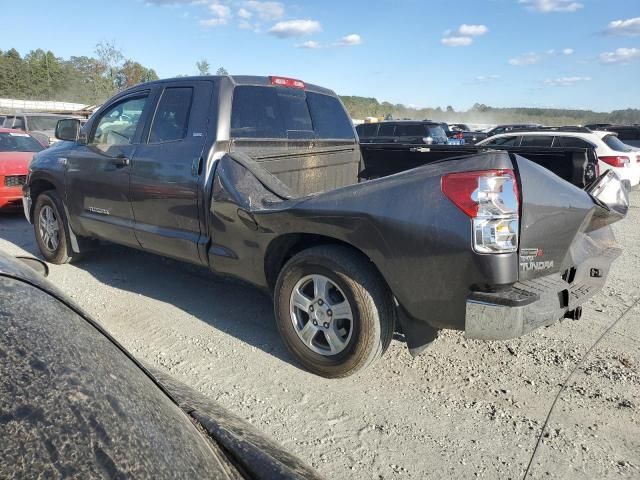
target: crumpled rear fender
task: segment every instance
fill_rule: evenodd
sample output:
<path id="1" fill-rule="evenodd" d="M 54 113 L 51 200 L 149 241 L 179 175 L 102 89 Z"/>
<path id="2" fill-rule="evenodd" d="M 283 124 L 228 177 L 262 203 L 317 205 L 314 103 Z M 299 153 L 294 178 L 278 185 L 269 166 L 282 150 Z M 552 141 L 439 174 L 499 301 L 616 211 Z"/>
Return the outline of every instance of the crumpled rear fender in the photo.
<path id="1" fill-rule="evenodd" d="M 442 194 L 440 183 L 443 174 L 462 171 L 514 168 L 506 152 L 489 152 L 429 165 L 391 176 L 300 198 L 287 198 L 287 190 L 281 190 L 281 185 L 266 185 L 252 173 L 253 167 L 248 162 L 238 163 L 230 154 L 221 159 L 216 171 L 211 208 L 212 243 L 208 253 L 213 270 L 241 278 L 263 287 L 268 285 L 265 273 L 265 256 L 272 242 L 284 235 L 299 234 L 319 235 L 349 244 L 371 260 L 384 278 L 403 311 L 401 320 L 409 348 L 417 348 L 431 341 L 434 328 L 464 329 L 466 296 L 473 287 L 479 285 L 508 285 L 517 281 L 517 254 L 477 255 L 471 247 L 470 220 Z"/>

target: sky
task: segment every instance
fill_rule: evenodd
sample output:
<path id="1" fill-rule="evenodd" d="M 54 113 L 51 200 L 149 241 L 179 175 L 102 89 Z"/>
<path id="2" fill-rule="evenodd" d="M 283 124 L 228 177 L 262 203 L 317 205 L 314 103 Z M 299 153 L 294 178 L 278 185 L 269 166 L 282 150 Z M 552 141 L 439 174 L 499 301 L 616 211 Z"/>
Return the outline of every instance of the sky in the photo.
<path id="1" fill-rule="evenodd" d="M 1 36 L 0 50 L 17 49 L 22 55 L 35 48 L 49 49 L 61 57 L 92 55 L 98 41 L 112 41 L 128 57 L 156 70 L 161 78 L 197 73 L 196 62 L 206 58 L 214 72 L 221 65 L 232 74 L 283 75 L 331 88 L 341 95 L 358 95 L 418 107 L 452 106 L 457 110 L 469 109 L 475 102 L 498 107 L 534 107 L 581 108 L 602 111 L 640 107 L 640 0 L 391 0 L 260 1 L 256 0 L 98 0 L 81 2 L 68 0 L 5 0 L 0 11 Z"/>

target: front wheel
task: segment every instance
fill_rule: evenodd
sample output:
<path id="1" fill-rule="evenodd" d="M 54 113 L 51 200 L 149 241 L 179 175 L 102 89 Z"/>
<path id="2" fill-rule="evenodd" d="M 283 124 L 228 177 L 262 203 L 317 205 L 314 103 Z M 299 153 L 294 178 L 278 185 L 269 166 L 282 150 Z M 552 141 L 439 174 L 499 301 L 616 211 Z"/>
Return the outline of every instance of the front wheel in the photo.
<path id="1" fill-rule="evenodd" d="M 34 224 L 35 236 L 39 249 L 46 261 L 55 264 L 61 264 L 68 263 L 72 258 L 74 253 L 71 249 L 68 240 L 67 227 L 64 216 L 62 203 L 57 193 L 54 190 L 41 193 L 37 198 L 34 211 Z"/>
<path id="2" fill-rule="evenodd" d="M 287 262 L 280 273 L 276 285 L 274 296 L 277 325 L 286 346 L 302 365 L 312 372 L 328 378 L 335 378 L 348 376 L 368 366 L 381 356 L 390 344 L 395 321 L 395 312 L 391 295 L 379 273 L 364 256 L 346 247 L 332 245 L 315 247 L 302 251 Z"/>

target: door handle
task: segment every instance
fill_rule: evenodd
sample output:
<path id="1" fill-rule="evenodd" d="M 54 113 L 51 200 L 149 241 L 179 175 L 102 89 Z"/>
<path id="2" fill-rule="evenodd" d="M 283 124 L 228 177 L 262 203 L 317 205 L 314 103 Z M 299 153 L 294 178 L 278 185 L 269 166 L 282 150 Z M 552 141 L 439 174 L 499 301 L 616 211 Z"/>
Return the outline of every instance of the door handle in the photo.
<path id="1" fill-rule="evenodd" d="M 123 155 L 121 155 L 112 160 L 112 164 L 119 168 L 125 167 L 130 165 L 130 159 Z"/>
<path id="2" fill-rule="evenodd" d="M 200 175 L 202 172 L 203 157 L 199 157 L 197 159 L 196 157 L 192 163 L 192 176 L 196 177 Z"/>

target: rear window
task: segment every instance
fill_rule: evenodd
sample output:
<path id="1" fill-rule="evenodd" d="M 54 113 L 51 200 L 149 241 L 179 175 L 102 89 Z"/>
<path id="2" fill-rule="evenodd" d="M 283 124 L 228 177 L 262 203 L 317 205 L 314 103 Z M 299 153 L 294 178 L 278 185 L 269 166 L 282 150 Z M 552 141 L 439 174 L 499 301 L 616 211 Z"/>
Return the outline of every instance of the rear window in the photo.
<path id="1" fill-rule="evenodd" d="M 395 135 L 401 137 L 425 137 L 425 129 L 423 125 L 419 124 L 397 124 Z"/>
<path id="2" fill-rule="evenodd" d="M 39 152 L 45 148 L 32 137 L 26 134 L 12 133 L 0 133 L 0 152 Z"/>
<path id="3" fill-rule="evenodd" d="M 358 133 L 360 137 L 372 137 L 376 136 L 378 125 L 376 124 L 362 124 L 357 127 Z"/>
<path id="4" fill-rule="evenodd" d="M 378 131 L 378 136 L 394 136 L 395 126 L 395 124 L 381 124 Z"/>
<path id="5" fill-rule="evenodd" d="M 537 135 L 533 136 L 535 135 L 528 136 L 522 136 L 520 147 L 552 147 L 554 136 Z"/>
<path id="6" fill-rule="evenodd" d="M 626 152 L 633 151 L 631 147 L 623 143 L 617 136 L 613 135 L 607 135 L 602 139 L 608 147 L 615 151 L 622 152 Z"/>
<path id="7" fill-rule="evenodd" d="M 308 92 L 306 97 L 313 123 L 313 128 L 318 137 L 328 139 L 353 139 L 354 135 L 353 126 L 342 105 L 336 97 L 316 93 L 312 92 Z"/>
<path id="8" fill-rule="evenodd" d="M 286 88 L 241 86 L 235 88 L 233 101 L 231 125 L 231 136 L 238 138 L 311 138 L 315 137 L 309 109 L 307 105 L 305 91 Z"/>
<path id="9" fill-rule="evenodd" d="M 57 123 L 61 118 L 60 117 L 46 116 L 29 116 L 28 121 L 29 131 L 52 131 L 56 129 Z"/>

